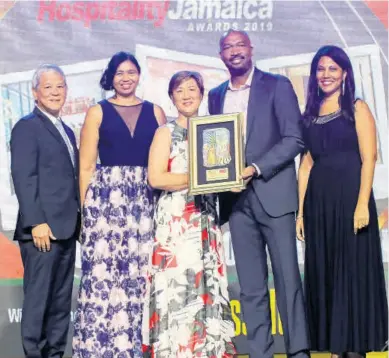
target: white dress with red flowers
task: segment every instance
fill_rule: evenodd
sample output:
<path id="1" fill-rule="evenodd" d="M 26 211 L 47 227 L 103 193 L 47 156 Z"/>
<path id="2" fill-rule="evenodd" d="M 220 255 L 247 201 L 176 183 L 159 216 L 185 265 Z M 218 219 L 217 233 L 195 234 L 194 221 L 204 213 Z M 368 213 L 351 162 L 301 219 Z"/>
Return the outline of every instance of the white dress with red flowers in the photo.
<path id="1" fill-rule="evenodd" d="M 143 337 L 152 358 L 190 358 L 194 357 L 219 358 L 233 357 L 236 352 L 231 340 L 234 335 L 234 326 L 232 321 L 227 288 L 228 284 L 220 227 L 215 223 L 215 196 L 197 197 L 189 196 L 187 190 L 172 192 L 163 192 L 156 207 L 155 218 L 155 234 L 149 292 L 149 310 L 145 315 L 145 331 Z M 166 125 L 171 131 L 171 153 L 169 161 L 169 171 L 173 173 L 188 173 L 187 130 L 173 122 Z"/>

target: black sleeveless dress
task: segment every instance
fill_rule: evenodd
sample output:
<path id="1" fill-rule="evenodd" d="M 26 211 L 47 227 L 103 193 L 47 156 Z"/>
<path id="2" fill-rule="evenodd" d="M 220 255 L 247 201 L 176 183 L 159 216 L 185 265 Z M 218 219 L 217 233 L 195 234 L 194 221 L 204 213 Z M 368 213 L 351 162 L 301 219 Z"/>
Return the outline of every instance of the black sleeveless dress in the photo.
<path id="1" fill-rule="evenodd" d="M 361 161 L 355 122 L 345 118 L 341 111 L 332 114 L 318 117 L 315 121 L 304 127 L 304 137 L 307 147 L 313 158 L 314 164 L 311 170 L 304 203 L 304 217 L 306 249 L 305 254 L 305 288 L 311 348 L 318 351 L 329 351 L 333 353 L 380 351 L 388 338 L 388 310 L 377 214 L 374 198 L 372 193 L 369 202 L 370 221 L 368 226 L 354 234 L 353 227 L 353 218 L 359 194 L 361 170 Z"/>

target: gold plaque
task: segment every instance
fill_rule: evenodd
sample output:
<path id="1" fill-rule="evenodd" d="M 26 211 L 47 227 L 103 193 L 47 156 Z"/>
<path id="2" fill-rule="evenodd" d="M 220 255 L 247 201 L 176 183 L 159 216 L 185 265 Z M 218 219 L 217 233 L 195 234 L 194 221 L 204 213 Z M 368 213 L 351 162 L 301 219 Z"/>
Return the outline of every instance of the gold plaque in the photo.
<path id="1" fill-rule="evenodd" d="M 235 113 L 233 114 L 211 115 L 207 116 L 190 118 L 189 123 L 188 140 L 189 152 L 189 194 L 194 195 L 229 191 L 234 188 L 245 188 L 244 180 L 240 177 L 244 168 L 243 141 L 241 124 L 243 113 Z"/>

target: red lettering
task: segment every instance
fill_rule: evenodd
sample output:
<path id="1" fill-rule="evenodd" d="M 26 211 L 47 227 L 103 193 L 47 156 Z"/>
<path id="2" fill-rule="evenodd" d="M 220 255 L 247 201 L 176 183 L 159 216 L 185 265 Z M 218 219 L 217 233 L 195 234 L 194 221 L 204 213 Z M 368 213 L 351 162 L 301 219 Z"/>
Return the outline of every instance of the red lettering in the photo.
<path id="1" fill-rule="evenodd" d="M 124 2 L 119 2 L 119 6 L 118 4 L 119 9 L 118 13 L 116 15 L 116 19 L 119 20 L 125 20 L 132 19 L 132 15 L 131 6 L 130 2 L 126 1 L 122 1 Z"/>
<path id="2" fill-rule="evenodd" d="M 144 19 L 145 10 L 145 6 L 144 2 L 139 3 L 138 1 L 134 1 L 133 10 L 133 19 L 135 20 L 139 20 Z"/>
<path id="3" fill-rule="evenodd" d="M 72 19 L 82 21 L 83 19 L 84 13 L 84 9 L 85 3 L 82 1 L 78 1 L 73 4 L 73 8 Z"/>
<path id="4" fill-rule="evenodd" d="M 156 17 L 156 21 L 154 21 L 154 26 L 156 27 L 160 27 L 162 26 L 164 21 L 166 18 L 169 7 L 170 0 L 166 0 L 163 2 L 157 1 L 156 4 L 157 13 Z"/>
<path id="5" fill-rule="evenodd" d="M 166 1 L 148 1 L 147 4 L 147 19 L 151 21 L 151 20 L 155 20 L 153 24 L 154 24 L 155 27 L 160 27 L 165 19 L 169 6 L 169 0 L 164 0 Z M 144 12 L 142 18 L 144 19 Z"/>
<path id="6" fill-rule="evenodd" d="M 122 3 L 122 2 L 113 1 L 109 1 L 109 14 L 108 18 L 111 20 L 117 19 L 117 15 L 115 15 L 115 10 L 119 3 L 119 7 Z"/>
<path id="7" fill-rule="evenodd" d="M 166 18 L 169 7 L 169 0 L 159 1 L 156 0 L 144 1 L 135 0 L 131 1 L 66 1 L 58 2 L 55 0 L 40 0 L 37 20 L 40 22 L 44 21 L 46 13 L 50 22 L 56 19 L 59 21 L 78 20 L 83 22 L 85 27 L 90 27 L 92 22 L 96 20 L 145 20 L 152 21 L 155 27 L 161 27 Z"/>
<path id="8" fill-rule="evenodd" d="M 110 7 L 109 2 L 99 2 L 99 17 L 101 20 L 105 20 L 106 19 L 109 12 Z"/>
<path id="9" fill-rule="evenodd" d="M 70 16 L 71 8 L 69 3 L 64 3 L 60 4 L 56 12 L 56 16 L 58 21 L 64 21 L 69 20 Z"/>
<path id="10" fill-rule="evenodd" d="M 153 11 L 156 1 L 149 1 L 145 4 L 147 4 L 147 9 L 146 11 L 148 20 L 154 20 L 154 16 Z"/>
<path id="11" fill-rule="evenodd" d="M 46 1 L 40 0 L 39 7 L 39 11 L 37 20 L 40 22 L 42 22 L 44 18 L 46 12 L 48 12 L 49 16 L 49 21 L 54 21 L 56 9 L 56 1 Z"/>
<path id="12" fill-rule="evenodd" d="M 131 13 L 129 20 L 135 20 L 137 19 L 138 7 L 138 1 L 133 1 L 131 7 L 132 8 Z"/>
<path id="13" fill-rule="evenodd" d="M 99 16 L 99 6 L 98 2 L 87 2 L 86 7 L 86 11 L 84 15 L 84 26 L 86 27 L 90 27 L 92 21 L 96 20 Z"/>

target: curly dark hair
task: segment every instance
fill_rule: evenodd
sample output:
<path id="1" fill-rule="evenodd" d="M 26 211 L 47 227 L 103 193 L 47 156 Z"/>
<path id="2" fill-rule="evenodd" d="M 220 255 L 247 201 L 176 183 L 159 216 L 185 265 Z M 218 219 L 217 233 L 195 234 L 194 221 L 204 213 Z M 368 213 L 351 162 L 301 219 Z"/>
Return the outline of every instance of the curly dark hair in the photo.
<path id="1" fill-rule="evenodd" d="M 141 73 L 141 69 L 139 64 L 135 57 L 131 54 L 127 52 L 121 51 L 112 56 L 100 80 L 100 85 L 104 90 L 108 91 L 113 89 L 113 79 L 117 70 L 121 63 L 126 62 L 124 61 L 129 61 L 134 64 L 137 69 L 139 74 Z"/>

